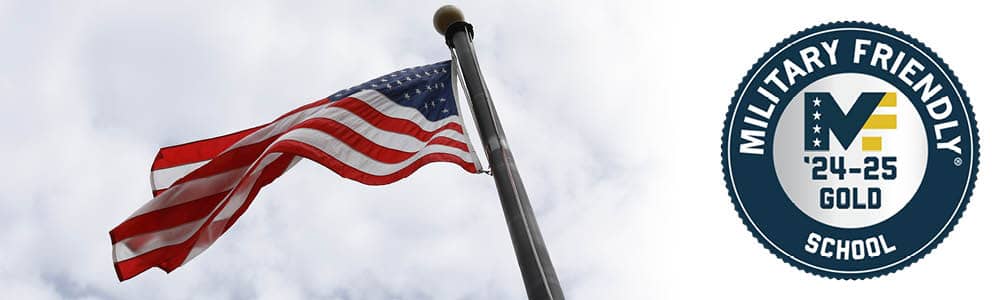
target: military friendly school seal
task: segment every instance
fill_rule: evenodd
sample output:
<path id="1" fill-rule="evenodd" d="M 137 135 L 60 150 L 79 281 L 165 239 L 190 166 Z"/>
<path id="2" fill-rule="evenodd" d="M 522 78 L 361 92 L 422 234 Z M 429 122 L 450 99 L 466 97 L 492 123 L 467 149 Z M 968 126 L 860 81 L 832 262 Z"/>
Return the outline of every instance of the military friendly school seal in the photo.
<path id="1" fill-rule="evenodd" d="M 767 52 L 748 72 L 732 100 L 722 137 L 722 163 L 729 193 L 740 217 L 759 242 L 787 263 L 811 273 L 839 279 L 864 279 L 895 272 L 922 258 L 940 243 L 958 221 L 971 195 L 977 173 L 979 149 L 977 125 L 966 94 L 953 73 L 935 53 L 914 38 L 891 28 L 869 23 L 845 22 L 817 26 L 793 35 Z"/>

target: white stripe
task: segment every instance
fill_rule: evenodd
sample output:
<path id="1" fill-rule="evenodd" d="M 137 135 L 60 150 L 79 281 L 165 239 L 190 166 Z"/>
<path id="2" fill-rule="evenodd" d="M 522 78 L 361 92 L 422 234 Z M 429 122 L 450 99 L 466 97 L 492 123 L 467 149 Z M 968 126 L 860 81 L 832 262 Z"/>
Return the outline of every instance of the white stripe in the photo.
<path id="1" fill-rule="evenodd" d="M 116 262 L 123 261 L 154 250 L 162 247 L 181 243 L 192 235 L 200 225 L 204 223 L 208 216 L 203 218 L 167 229 L 143 234 L 128 238 L 118 242 L 113 245 L 113 257 Z"/>
<path id="2" fill-rule="evenodd" d="M 417 152 L 427 144 L 409 135 L 383 130 L 374 126 L 347 110 L 339 107 L 331 107 L 314 113 L 316 114 L 308 118 L 325 118 L 342 124 L 363 136 L 370 141 L 388 148 L 406 152 Z M 167 188 L 179 179 L 200 167 L 207 164 L 209 160 L 167 168 L 152 171 L 151 178 L 151 184 L 154 191 Z M 467 136 L 454 130 L 448 129 L 434 134 L 428 141 L 437 137 L 446 137 L 469 145 Z M 243 142 L 249 138 L 237 142 L 240 144 L 251 144 L 248 142 Z M 258 140 L 263 140 L 268 137 L 261 135 Z"/>
<path id="3" fill-rule="evenodd" d="M 132 214 L 130 218 L 153 211 L 181 204 L 231 189 L 237 184 L 239 179 L 244 175 L 251 164 L 245 166 L 183 183 L 166 190 Z M 269 164 L 273 159 L 264 163 Z"/>
<path id="4" fill-rule="evenodd" d="M 347 110 L 338 108 L 320 117 L 337 122 L 349 128 L 353 131 L 363 136 L 370 141 L 385 147 L 405 152 L 416 152 L 426 146 L 426 142 L 420 140 L 412 136 L 395 132 L 383 130 L 374 126 L 358 116 Z M 467 137 L 463 134 L 451 129 L 439 131 L 428 139 L 428 142 L 434 138 L 439 137 L 445 137 L 468 144 Z"/>
<path id="5" fill-rule="evenodd" d="M 210 161 L 207 160 L 196 162 L 172 167 L 151 171 L 151 186 L 154 191 L 166 188 L 184 176 L 190 173 L 196 169 L 208 163 Z"/>
<path id="6" fill-rule="evenodd" d="M 376 91 L 370 90 L 364 90 L 350 96 L 368 104 L 384 115 L 396 118 L 408 119 L 426 131 L 431 132 L 451 122 L 462 124 L 461 119 L 456 115 L 436 121 L 429 121 L 417 109 L 397 104 L 387 97 Z M 260 142 L 283 132 L 307 119 L 327 116 L 331 111 L 342 110 L 342 108 L 323 105 L 298 112 L 280 119 L 251 134 L 229 147 L 226 151 L 242 146 Z"/>
<path id="7" fill-rule="evenodd" d="M 393 174 L 412 164 L 417 160 L 427 155 L 438 153 L 452 154 L 471 164 L 473 159 L 470 153 L 449 146 L 437 145 L 431 145 L 424 147 L 408 159 L 396 164 L 388 164 L 376 161 L 362 153 L 355 150 L 340 140 L 321 131 L 309 128 L 299 128 L 281 136 L 277 141 L 288 140 L 298 141 L 315 147 L 346 165 L 368 174 L 378 176 L 384 176 Z M 224 209 L 215 217 L 214 221 L 229 219 L 243 203 L 249 190 L 241 186 L 236 189 L 231 199 Z"/>
<path id="8" fill-rule="evenodd" d="M 113 257 L 116 262 L 124 260 L 164 247 L 181 243 L 193 236 L 199 227 L 204 224 L 208 217 L 211 213 L 195 221 L 186 223 L 181 225 L 166 229 L 147 233 L 123 239 L 113 245 Z M 262 162 L 248 177 L 243 187 L 247 187 L 257 180 L 260 175 L 260 171 L 279 157 L 281 153 L 272 153 L 264 157 Z M 249 189 L 242 187 L 233 191 L 238 195 L 246 196 Z M 236 197 L 232 191 L 226 198 L 232 199 Z M 222 203 L 220 202 L 213 211 L 219 210 Z M 239 182 L 234 179 L 231 185 L 235 185 Z M 188 201 L 198 198 L 193 198 L 189 199 L 185 198 Z M 152 204 L 155 200 L 146 205 Z"/>
<path id="9" fill-rule="evenodd" d="M 293 126 L 294 126 L 311 117 L 318 112 L 328 108 L 329 103 L 323 105 L 301 111 L 284 117 L 248 135 L 235 143 L 222 152 L 223 153 L 242 146 L 258 143 L 286 131 Z"/>
<path id="10" fill-rule="evenodd" d="M 374 160 L 362 153 L 355 150 L 343 142 L 321 131 L 308 128 L 301 128 L 290 131 L 277 140 L 293 140 L 314 146 L 328 155 L 349 166 L 371 175 L 380 176 L 390 175 L 404 168 L 426 155 L 434 153 L 442 153 L 453 154 L 466 161 L 471 163 L 472 159 L 468 152 L 453 147 L 441 145 L 429 145 L 416 152 L 413 156 L 401 162 L 393 164 L 384 163 Z"/>
<path id="11" fill-rule="evenodd" d="M 378 91 L 372 90 L 362 90 L 352 95 L 351 97 L 361 100 L 368 104 L 383 114 L 390 117 L 394 118 L 410 120 L 420 126 L 424 131 L 433 131 L 451 122 L 455 122 L 462 124 L 461 120 L 456 114 L 436 121 L 430 121 L 416 108 L 400 105 Z"/>
<path id="12" fill-rule="evenodd" d="M 159 209 L 187 202 L 232 188 L 238 177 L 250 164 L 246 166 L 211 176 L 190 181 L 169 189 L 145 206 L 139 209 L 133 216 Z M 314 116 L 302 116 L 294 118 L 299 122 L 308 118 L 320 117 L 340 122 L 375 143 L 394 149 L 407 152 L 417 152 L 425 148 L 426 143 L 408 135 L 385 131 L 373 126 L 347 110 L 337 107 L 331 107 L 313 112 Z M 468 145 L 468 137 L 453 130 L 443 130 L 432 137 L 443 136 L 457 140 Z M 189 173 L 186 168 L 196 169 L 204 164 L 202 162 L 158 170 L 176 174 L 184 172 Z M 164 173 L 158 173 L 153 171 L 154 184 L 164 182 L 159 180 L 157 176 L 167 178 Z M 169 184 L 154 186 L 159 189 L 168 187 L 177 179 L 173 179 Z M 475 162 L 464 155 L 459 155 L 466 161 Z M 337 140 L 328 135 L 323 134 L 327 139 Z M 212 187 L 222 185 L 222 189 L 212 189 Z M 347 145 L 341 142 L 340 145 L 350 149 Z M 251 137 L 248 137 L 237 143 L 242 143 Z M 317 145 L 321 140 L 314 140 Z M 311 144 L 315 143 L 310 141 L 303 141 Z M 284 127 L 290 127 L 296 124 L 292 124 Z M 358 153 L 354 156 L 363 155 Z M 188 196 L 189 192 L 194 194 Z M 267 139 L 264 137 L 259 140 Z"/>

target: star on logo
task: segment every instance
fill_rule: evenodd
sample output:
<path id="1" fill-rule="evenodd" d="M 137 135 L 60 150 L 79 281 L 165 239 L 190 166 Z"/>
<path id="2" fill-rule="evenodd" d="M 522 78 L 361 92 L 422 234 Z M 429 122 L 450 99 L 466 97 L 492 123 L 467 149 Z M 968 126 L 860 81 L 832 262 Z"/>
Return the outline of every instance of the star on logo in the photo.
<path id="1" fill-rule="evenodd" d="M 815 107 L 816 107 L 820 106 L 821 102 L 821 101 L 818 97 L 813 100 L 812 100 L 814 108 Z"/>
<path id="2" fill-rule="evenodd" d="M 819 146 L 820 148 L 821 142 L 818 138 L 817 138 L 813 140 L 812 139 L 813 146 L 818 148 Z"/>
<path id="3" fill-rule="evenodd" d="M 814 125 L 812 128 L 814 133 L 820 133 L 820 130 L 823 128 L 818 125 Z"/>
<path id="4" fill-rule="evenodd" d="M 812 114 L 812 115 L 814 118 L 814 120 L 820 120 L 820 118 L 822 114 L 817 111 Z"/>

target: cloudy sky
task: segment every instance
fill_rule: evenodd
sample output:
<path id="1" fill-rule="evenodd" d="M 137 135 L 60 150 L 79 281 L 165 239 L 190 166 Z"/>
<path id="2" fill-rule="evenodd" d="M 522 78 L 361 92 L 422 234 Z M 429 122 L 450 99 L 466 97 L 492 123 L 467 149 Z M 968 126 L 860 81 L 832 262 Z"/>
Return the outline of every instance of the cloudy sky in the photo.
<path id="1" fill-rule="evenodd" d="M 6 174 L 0 182 L 0 296 L 46 299 L 229 298 L 436 299 L 523 299 L 524 291 L 491 177 L 470 175 L 449 164 L 430 165 L 398 183 L 374 188 L 349 181 L 305 160 L 265 189 L 238 223 L 201 256 L 168 275 L 156 269 L 119 284 L 112 268 L 108 231 L 149 199 L 148 169 L 157 148 L 261 125 L 289 110 L 355 84 L 401 68 L 449 59 L 448 50 L 429 22 L 440 2 L 428 1 L 0 1 L 0 133 Z M 771 46 L 796 31 L 831 20 L 867 20 L 897 27 L 931 45 L 956 72 L 973 99 L 982 134 L 983 158 L 979 183 L 994 181 L 991 147 L 997 112 L 990 89 L 1000 67 L 993 51 L 998 47 L 986 29 L 999 26 L 987 9 L 971 7 L 926 8 L 864 2 L 822 10 L 799 7 L 797 2 L 745 5 L 591 2 L 497 1 L 459 4 L 475 26 L 479 57 L 565 292 L 572 299 L 700 298 L 743 295 L 834 298 L 833 290 L 853 295 L 980 295 L 991 283 L 1000 262 L 991 250 L 999 246 L 991 230 L 1000 225 L 995 187 L 980 183 L 960 226 L 941 246 L 918 264 L 885 278 L 856 282 L 828 280 L 800 272 L 774 258 L 747 233 L 728 200 L 719 167 L 719 134 L 730 97 L 746 70 Z"/>

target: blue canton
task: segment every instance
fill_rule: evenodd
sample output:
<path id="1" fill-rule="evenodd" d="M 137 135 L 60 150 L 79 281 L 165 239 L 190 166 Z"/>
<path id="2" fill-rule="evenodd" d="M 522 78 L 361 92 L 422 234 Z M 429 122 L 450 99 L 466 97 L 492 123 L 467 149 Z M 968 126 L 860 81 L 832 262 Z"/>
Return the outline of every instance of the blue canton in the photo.
<path id="1" fill-rule="evenodd" d="M 451 74 L 451 60 L 433 64 L 403 69 L 374 79 L 353 87 L 339 91 L 328 98 L 332 101 L 336 101 L 365 89 L 378 91 L 399 105 L 411 107 L 417 109 L 430 121 L 437 121 L 457 114 L 457 105 L 452 91 Z"/>

